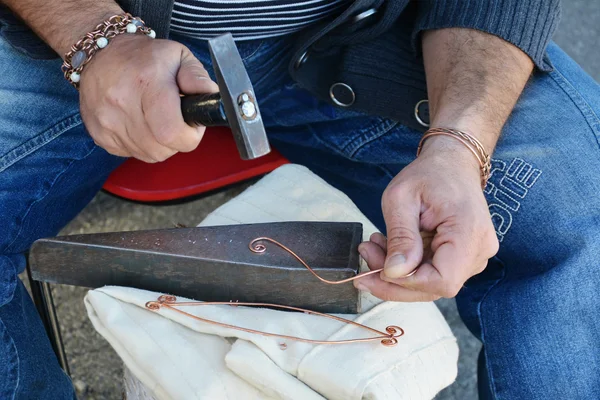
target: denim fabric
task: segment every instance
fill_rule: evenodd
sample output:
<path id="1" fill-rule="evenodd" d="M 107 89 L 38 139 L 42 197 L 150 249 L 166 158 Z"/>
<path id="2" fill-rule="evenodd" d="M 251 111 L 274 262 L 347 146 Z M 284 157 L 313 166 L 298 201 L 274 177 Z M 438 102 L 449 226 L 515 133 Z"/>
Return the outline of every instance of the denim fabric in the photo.
<path id="1" fill-rule="evenodd" d="M 30 59 L 0 40 L 0 145 L 0 269 L 0 399 L 72 399 L 74 395 L 70 380 L 61 370 L 51 348 L 36 310 L 17 275 L 25 269 L 25 253 L 33 241 L 41 237 L 53 236 L 86 205 L 100 188 L 108 173 L 122 161 L 98 148 L 87 135 L 81 122 L 76 91 L 67 85 L 60 73 L 60 60 L 44 61 Z"/>
<path id="2" fill-rule="evenodd" d="M 473 333 L 484 342 L 480 373 L 483 398 L 510 399 L 600 399 L 600 335 L 600 320 L 596 309 L 599 299 L 600 271 L 597 267 L 600 254 L 600 124 L 600 90 L 597 84 L 553 44 L 548 51 L 555 68 L 550 74 L 538 73 L 532 78 L 505 129 L 494 158 L 494 172 L 485 192 L 502 248 L 483 273 L 469 280 L 457 298 L 461 316 Z M 24 251 L 39 237 L 53 235 L 91 199 L 112 169 L 123 161 L 96 147 L 85 131 L 79 115 L 77 93 L 61 78 L 59 61 L 32 60 L 0 40 L 0 197 L 0 345 L 0 399 L 72 398 L 72 388 L 52 354 L 33 307 L 16 276 L 25 266 Z M 251 77 L 272 144 L 294 162 L 304 164 L 346 194 L 384 231 L 379 197 L 392 177 L 414 158 L 420 133 L 390 120 L 340 109 L 318 100 L 292 82 L 286 71 L 293 38 L 240 43 L 240 52 Z M 186 43 L 210 69 L 210 60 L 205 43 L 175 36 L 171 38 Z"/>

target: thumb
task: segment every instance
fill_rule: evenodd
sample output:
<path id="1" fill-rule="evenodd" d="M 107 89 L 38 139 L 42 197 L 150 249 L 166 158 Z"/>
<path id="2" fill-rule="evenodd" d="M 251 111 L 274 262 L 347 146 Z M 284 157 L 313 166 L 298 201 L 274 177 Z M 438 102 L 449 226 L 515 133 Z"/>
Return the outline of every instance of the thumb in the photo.
<path id="1" fill-rule="evenodd" d="M 412 199 L 404 194 L 399 194 L 393 189 L 388 195 L 387 191 L 383 199 L 383 211 L 384 217 L 387 227 L 387 255 L 385 260 L 383 273 L 385 277 L 392 279 L 402 278 L 406 276 L 416 269 L 420 265 L 423 255 L 423 243 L 420 234 L 419 224 L 420 212 L 420 205 L 418 200 Z"/>
<path id="2" fill-rule="evenodd" d="M 220 91 L 218 85 L 213 81 L 211 79 L 208 73 L 200 61 L 186 48 L 184 48 L 180 62 L 180 67 L 177 74 L 177 83 L 180 90 L 183 94 L 190 94 L 213 93 Z"/>

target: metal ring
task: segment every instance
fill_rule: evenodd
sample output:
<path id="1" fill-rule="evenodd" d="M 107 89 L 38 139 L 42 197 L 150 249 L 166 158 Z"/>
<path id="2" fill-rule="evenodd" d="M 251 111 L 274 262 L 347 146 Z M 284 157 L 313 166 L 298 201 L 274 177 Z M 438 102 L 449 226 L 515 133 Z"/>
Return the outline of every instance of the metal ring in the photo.
<path id="1" fill-rule="evenodd" d="M 424 103 L 428 103 L 428 100 L 424 99 L 426 100 L 421 100 L 417 103 L 416 104 L 414 110 L 414 114 L 415 118 L 419 124 L 423 126 L 428 128 L 430 125 L 430 124 L 425 122 L 420 118 L 419 113 L 419 106 Z"/>
<path id="2" fill-rule="evenodd" d="M 373 15 L 377 14 L 378 10 L 375 8 L 370 8 L 358 14 L 352 18 L 351 22 L 353 23 L 357 23 Z"/>
<path id="3" fill-rule="evenodd" d="M 341 82 L 337 82 L 332 85 L 329 92 L 330 97 L 336 105 L 343 107 L 349 107 L 354 104 L 356 97 L 354 91 L 350 86 L 346 84 Z M 338 100 L 335 96 L 335 95 L 333 91 L 336 86 L 340 86 L 345 88 L 348 89 L 350 93 L 352 98 L 350 102 L 348 103 L 343 103 Z"/>
<path id="4" fill-rule="evenodd" d="M 294 68 L 297 69 L 303 64 L 306 62 L 309 56 L 309 54 L 308 50 L 307 50 L 303 52 L 294 65 Z"/>

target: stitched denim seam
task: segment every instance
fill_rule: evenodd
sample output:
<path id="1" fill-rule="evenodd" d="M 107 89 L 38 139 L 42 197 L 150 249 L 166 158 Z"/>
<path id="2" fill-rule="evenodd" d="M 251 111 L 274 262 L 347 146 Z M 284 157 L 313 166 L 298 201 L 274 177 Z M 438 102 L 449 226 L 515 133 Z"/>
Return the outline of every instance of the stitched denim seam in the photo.
<path id="1" fill-rule="evenodd" d="M 550 76 L 570 99 L 579 110 L 583 116 L 591 130 L 594 132 L 595 138 L 600 147 L 600 119 L 591 106 L 580 93 L 565 77 L 557 68 L 552 73 L 551 71 Z M 561 79 L 556 78 L 558 74 Z"/>
<path id="2" fill-rule="evenodd" d="M 349 160 L 352 160 L 347 155 L 340 151 L 338 147 L 332 145 L 328 142 L 324 140 L 317 134 L 315 130 L 311 125 L 307 125 L 308 130 L 310 131 L 312 135 L 321 145 L 330 150 L 334 153 L 340 156 Z"/>
<path id="3" fill-rule="evenodd" d="M 16 368 L 11 368 L 13 375 L 16 375 L 16 383 L 12 394 L 8 399 L 14 400 L 16 397 L 16 393 L 19 386 L 20 378 L 20 361 L 18 352 L 14 341 L 8 332 L 8 330 L 1 319 L 0 320 L 1 327 L 0 331 L 4 331 L 14 350 L 14 354 L 16 357 L 16 363 L 11 364 L 16 366 Z"/>
<path id="4" fill-rule="evenodd" d="M 353 131 L 354 135 L 347 135 L 347 139 L 337 144 L 337 148 L 341 151 L 345 153 L 351 152 L 355 148 L 361 144 L 359 139 L 363 136 L 370 136 L 369 133 L 372 132 L 376 135 L 381 128 L 379 128 L 382 122 L 388 121 L 382 118 L 378 118 L 376 123 L 356 131 Z"/>
<path id="5" fill-rule="evenodd" d="M 340 146 L 335 146 L 322 138 L 310 124 L 308 128 L 316 139 L 324 146 L 333 151 L 337 154 L 349 160 L 356 161 L 352 157 L 362 146 L 373 141 L 389 132 L 389 131 L 398 124 L 392 121 L 381 118 L 378 122 L 387 122 L 391 125 L 387 126 L 378 125 L 366 127 L 357 132 L 358 133 Z"/>
<path id="6" fill-rule="evenodd" d="M 5 302 L 3 302 L 0 306 L 1 307 L 11 302 L 14 297 L 15 290 L 17 289 L 17 279 L 19 279 L 17 273 L 17 267 L 12 261 L 9 257 L 5 257 L 5 258 L 13 268 L 13 280 L 11 283 L 12 289 L 10 292 L 10 294 Z"/>
<path id="7" fill-rule="evenodd" d="M 25 220 L 33 207 L 36 204 L 43 200 L 50 192 L 53 188 L 56 183 L 64 173 L 72 167 L 75 162 L 83 160 L 87 158 L 95 151 L 97 147 L 93 146 L 84 156 L 78 159 L 73 160 L 60 172 L 56 174 L 55 178 L 52 182 L 47 190 L 41 194 L 34 200 L 29 204 L 21 220 Z M 20 224 L 20 228 L 14 238 L 5 248 L 7 251 L 14 244 L 19 237 L 23 229 L 24 224 Z"/>
<path id="8" fill-rule="evenodd" d="M 310 125 L 308 127 L 309 131 L 313 134 L 313 136 L 321 145 L 330 150 L 335 154 L 353 162 L 358 162 L 354 159 L 353 159 L 346 154 L 341 152 L 338 148 L 331 145 L 327 142 L 321 139 L 316 133 Z M 380 165 L 377 165 L 377 169 L 378 168 L 384 172 L 385 174 L 391 178 L 393 178 L 395 175 L 386 168 Z"/>
<path id="9" fill-rule="evenodd" d="M 366 129 L 362 131 L 360 136 L 353 139 L 351 143 L 344 147 L 343 151 L 348 152 L 350 157 L 354 157 L 358 151 L 359 151 L 366 145 L 376 140 L 385 135 L 398 125 L 398 123 L 394 121 L 382 119 L 380 120 L 381 124 L 375 129 Z"/>
<path id="10" fill-rule="evenodd" d="M 34 152 L 43 146 L 49 143 L 67 131 L 81 124 L 82 122 L 78 113 L 68 117 L 49 129 L 21 144 L 1 157 L 0 158 L 0 172 L 2 172 L 14 164 L 28 155 Z"/>
<path id="11" fill-rule="evenodd" d="M 481 310 L 482 305 L 488 296 L 492 289 L 496 287 L 500 283 L 505 280 L 506 274 L 505 264 L 499 257 L 495 257 L 502 265 L 502 270 L 503 276 L 495 281 L 488 289 L 485 293 L 480 301 L 477 306 L 477 313 L 479 316 L 481 335 L 481 339 L 482 343 L 485 343 L 485 336 L 484 325 Z M 494 397 L 496 397 L 496 386 L 494 378 L 492 374 L 489 359 L 486 353 L 486 367 L 489 381 L 491 386 L 490 390 L 491 390 Z M 487 353 L 485 345 L 484 344 L 483 351 Z"/>

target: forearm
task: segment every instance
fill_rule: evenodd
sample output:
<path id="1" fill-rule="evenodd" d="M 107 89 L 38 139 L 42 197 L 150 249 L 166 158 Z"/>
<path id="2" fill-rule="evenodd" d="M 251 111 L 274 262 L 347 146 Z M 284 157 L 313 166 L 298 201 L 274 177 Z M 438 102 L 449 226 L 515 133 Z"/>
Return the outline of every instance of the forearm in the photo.
<path id="1" fill-rule="evenodd" d="M 463 130 L 478 138 L 489 153 L 493 151 L 501 130 L 523 89 L 532 71 L 533 64 L 530 58 L 518 48 L 495 36 L 479 31 L 460 28 L 426 31 L 423 38 L 423 51 L 427 82 L 432 127 L 443 127 Z"/>
<path id="2" fill-rule="evenodd" d="M 70 47 L 101 22 L 113 15 L 124 12 L 114 0 L 0 0 L 27 23 L 36 33 L 41 38 L 61 56 L 68 52 Z"/>

